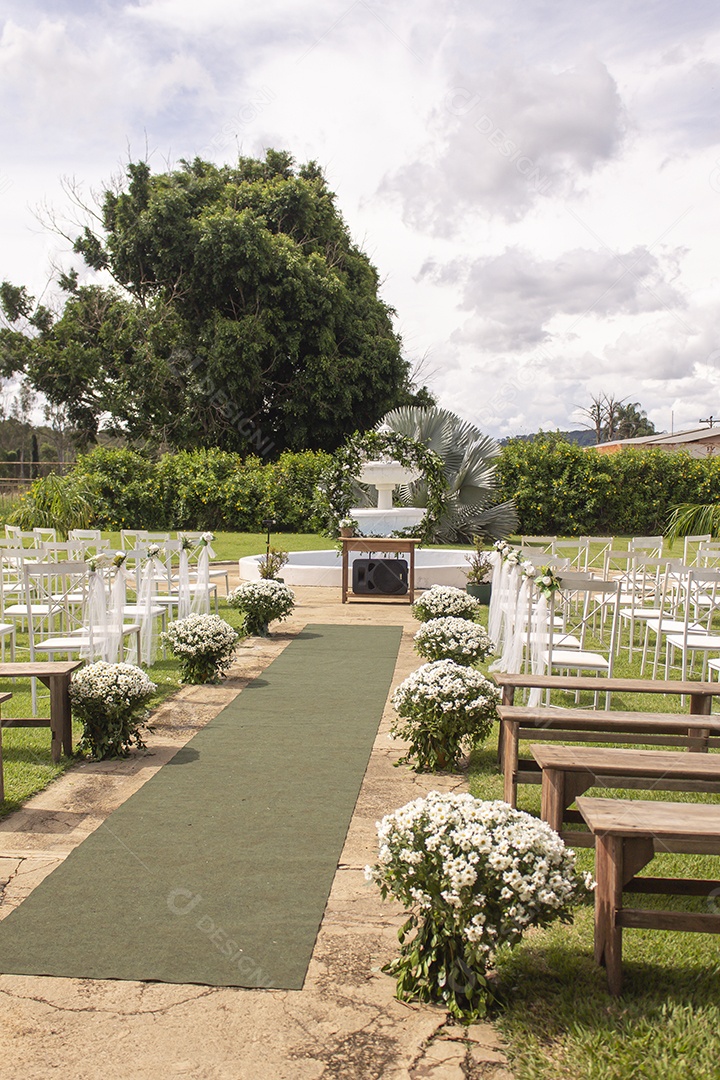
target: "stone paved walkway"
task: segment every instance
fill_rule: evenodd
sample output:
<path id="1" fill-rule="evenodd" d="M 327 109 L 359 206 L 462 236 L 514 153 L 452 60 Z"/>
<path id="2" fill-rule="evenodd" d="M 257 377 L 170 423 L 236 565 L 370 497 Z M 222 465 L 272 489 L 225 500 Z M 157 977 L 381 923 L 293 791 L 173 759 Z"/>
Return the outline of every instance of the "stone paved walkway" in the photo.
<path id="1" fill-rule="evenodd" d="M 0 975 L 0 1080 L 48 1080 L 163 1080 L 176 1077 L 213 1080 L 512 1080 L 500 1040 L 492 1025 L 447 1025 L 441 1009 L 399 1003 L 393 996 L 394 982 L 379 970 L 396 952 L 401 908 L 381 900 L 376 888 L 365 883 L 363 869 L 377 851 L 375 822 L 383 814 L 432 789 L 463 790 L 461 778 L 417 776 L 408 769 L 392 767 L 403 749 L 387 737 L 392 711 L 386 707 L 319 934 L 304 988 L 300 992 Z M 270 640 L 251 639 L 243 644 L 228 679 L 221 687 L 186 687 L 157 711 L 155 733 L 148 741 L 150 752 L 122 761 L 80 764 L 0 824 L 0 918 L 4 917 L 88 834 L 135 791 L 278 654 L 307 622 L 348 622 L 403 625 L 404 631 L 393 687 L 420 663 L 411 646 L 416 625 L 406 603 L 340 603 L 335 589 L 300 588 L 295 613 Z M 205 933 L 188 916 L 187 934 Z"/>

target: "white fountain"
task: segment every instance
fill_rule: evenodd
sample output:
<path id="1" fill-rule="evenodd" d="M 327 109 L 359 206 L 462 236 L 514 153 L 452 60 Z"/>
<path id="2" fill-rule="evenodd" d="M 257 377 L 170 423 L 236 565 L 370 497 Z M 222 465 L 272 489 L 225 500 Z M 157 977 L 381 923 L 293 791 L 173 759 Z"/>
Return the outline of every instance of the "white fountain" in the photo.
<path id="1" fill-rule="evenodd" d="M 351 509 L 350 514 L 358 523 L 358 531 L 365 536 L 389 537 L 393 532 L 418 526 L 426 511 L 420 507 L 393 507 L 393 491 L 397 485 L 411 483 L 420 477 L 420 472 L 406 467 L 395 461 L 370 461 L 362 465 L 358 478 L 360 483 L 374 486 L 378 493 L 377 508 L 357 507 Z"/>
<path id="2" fill-rule="evenodd" d="M 363 464 L 358 478 L 361 483 L 372 485 L 379 491 L 377 508 L 351 508 L 350 515 L 358 521 L 359 532 L 367 536 L 389 536 L 393 532 L 417 526 L 426 512 L 421 508 L 394 508 L 392 502 L 392 494 L 396 485 L 413 482 L 421 473 L 406 468 L 397 462 L 374 461 Z M 329 586 L 340 588 L 342 577 L 340 553 L 335 549 L 296 552 L 290 552 L 288 562 L 282 572 L 283 579 L 290 586 Z M 434 584 L 444 584 L 464 587 L 467 577 L 469 552 L 461 550 L 442 550 L 426 549 L 417 551 L 415 557 L 415 589 L 425 589 Z M 258 580 L 261 555 L 243 557 L 239 564 L 240 580 Z M 367 552 L 350 552 L 349 557 L 351 563 L 357 558 L 367 558 Z"/>

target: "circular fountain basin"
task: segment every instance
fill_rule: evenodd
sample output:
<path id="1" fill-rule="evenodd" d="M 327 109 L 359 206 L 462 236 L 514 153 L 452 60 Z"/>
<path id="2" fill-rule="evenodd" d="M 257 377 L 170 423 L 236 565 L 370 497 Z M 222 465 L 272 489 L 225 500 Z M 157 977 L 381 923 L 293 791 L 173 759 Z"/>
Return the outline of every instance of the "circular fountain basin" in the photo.
<path id="1" fill-rule="evenodd" d="M 340 553 L 336 549 L 327 550 L 290 552 L 289 562 L 282 569 L 281 576 L 288 586 L 324 586 L 341 588 L 342 562 Z M 428 589 L 434 584 L 451 585 L 464 588 L 467 580 L 468 559 L 474 552 L 469 551 L 446 549 L 441 550 L 423 549 L 415 552 L 415 589 Z M 239 560 L 239 572 L 241 581 L 252 581 L 260 579 L 259 566 L 262 555 L 246 556 Z M 357 558 L 368 558 L 368 552 L 349 552 L 349 559 L 351 563 Z M 387 557 L 386 553 L 378 557 Z"/>

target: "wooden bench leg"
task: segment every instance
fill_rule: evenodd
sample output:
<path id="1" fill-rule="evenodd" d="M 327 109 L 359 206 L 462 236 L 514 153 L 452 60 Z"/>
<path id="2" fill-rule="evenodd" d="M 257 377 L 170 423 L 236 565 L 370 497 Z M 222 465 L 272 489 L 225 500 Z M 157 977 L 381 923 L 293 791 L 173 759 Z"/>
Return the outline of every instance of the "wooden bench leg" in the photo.
<path id="1" fill-rule="evenodd" d="M 565 772 L 561 769 L 544 768 L 542 775 L 541 814 L 542 819 L 548 823 L 552 829 L 559 833 L 562 829 L 564 813 L 566 807 L 565 792 Z"/>
<path id="2" fill-rule="evenodd" d="M 70 675 L 60 677 L 56 676 L 50 677 L 47 681 L 50 693 L 50 705 L 51 749 L 53 762 L 59 762 L 62 750 L 67 756 L 71 756 L 73 751 L 72 740 L 71 706 L 69 693 L 70 681 Z"/>
<path id="3" fill-rule="evenodd" d="M 616 914 L 622 905 L 623 855 L 623 839 L 610 835 L 596 834 L 596 868 L 595 873 L 597 884 L 595 903 L 595 936 L 594 953 L 596 962 L 605 966 L 610 994 L 616 995 L 620 994 L 622 982 L 622 928 L 616 925 Z"/>
<path id="4" fill-rule="evenodd" d="M 510 806 L 515 807 L 517 799 L 518 744 L 519 740 L 519 725 L 517 721 L 501 721 L 501 731 L 504 730 L 503 743 L 504 799 Z"/>

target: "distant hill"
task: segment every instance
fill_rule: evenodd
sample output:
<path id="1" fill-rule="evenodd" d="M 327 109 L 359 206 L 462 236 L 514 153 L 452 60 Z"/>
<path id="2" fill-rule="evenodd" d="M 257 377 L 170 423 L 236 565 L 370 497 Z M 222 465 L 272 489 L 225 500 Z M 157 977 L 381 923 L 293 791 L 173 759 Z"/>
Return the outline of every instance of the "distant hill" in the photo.
<path id="1" fill-rule="evenodd" d="M 561 431 L 556 433 L 570 441 L 582 446 L 590 446 L 595 445 L 595 432 L 589 429 L 580 429 L 571 431 Z M 543 432 L 531 433 L 533 434 L 513 436 L 521 441 L 530 441 Z M 501 445 L 509 441 L 508 437 L 499 441 Z"/>

